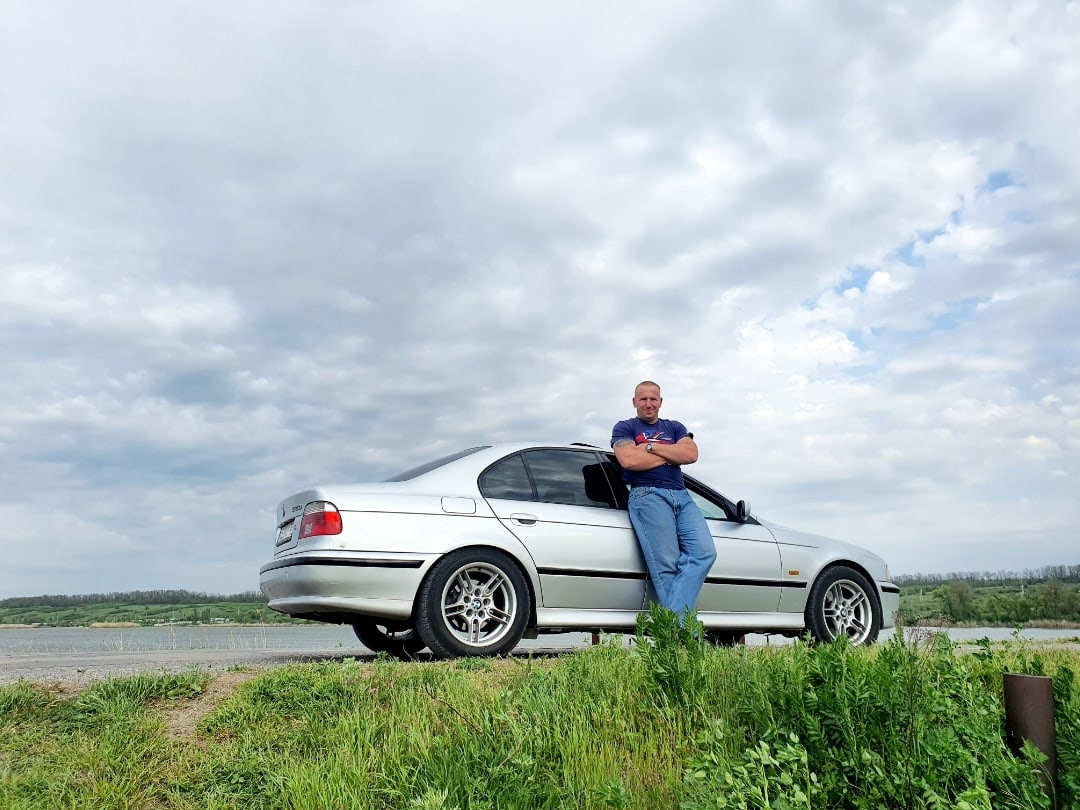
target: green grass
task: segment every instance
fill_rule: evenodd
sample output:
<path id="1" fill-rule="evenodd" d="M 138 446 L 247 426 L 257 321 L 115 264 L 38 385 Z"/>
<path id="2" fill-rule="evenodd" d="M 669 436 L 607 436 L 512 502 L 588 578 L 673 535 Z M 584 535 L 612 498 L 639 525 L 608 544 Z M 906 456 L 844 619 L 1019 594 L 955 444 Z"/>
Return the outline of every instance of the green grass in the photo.
<path id="1" fill-rule="evenodd" d="M 1063 808 L 1080 805 L 1080 692 L 1074 684 L 1080 653 L 1013 642 L 961 653 L 942 635 L 866 649 L 843 645 L 713 649 L 657 611 L 633 648 L 604 644 L 558 657 L 421 663 L 343 661 L 279 667 L 239 685 L 232 693 L 204 706 L 209 677 L 199 671 L 109 679 L 71 697 L 26 681 L 0 689 L 0 808 L 182 808 L 186 809 L 541 808 L 1013 808 L 1047 807 L 1035 756 L 1013 756 L 1003 742 L 1002 672 L 1022 671 L 1054 677 Z M 194 730 L 179 734 L 167 720 L 171 713 L 200 709 Z"/>

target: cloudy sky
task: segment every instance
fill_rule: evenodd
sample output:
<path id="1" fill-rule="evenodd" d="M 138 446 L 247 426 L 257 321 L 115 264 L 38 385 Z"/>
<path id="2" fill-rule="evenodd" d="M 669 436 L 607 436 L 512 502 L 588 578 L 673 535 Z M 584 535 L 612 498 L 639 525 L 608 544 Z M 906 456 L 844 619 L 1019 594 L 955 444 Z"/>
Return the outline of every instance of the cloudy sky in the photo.
<path id="1" fill-rule="evenodd" d="M 702 454 L 694 472 L 774 521 L 864 544 L 888 558 L 895 573 L 1015 570 L 1080 562 L 1080 6 L 1077 2 L 553 2 L 62 2 L 0 1 L 0 579 L 0 597 L 178 587 L 220 594 L 257 589 L 258 566 L 272 555 L 276 502 L 309 483 L 380 479 L 445 452 L 499 439 L 607 442 L 613 421 L 630 416 L 633 383 L 651 377 L 664 384 L 664 414 L 694 429 Z"/>

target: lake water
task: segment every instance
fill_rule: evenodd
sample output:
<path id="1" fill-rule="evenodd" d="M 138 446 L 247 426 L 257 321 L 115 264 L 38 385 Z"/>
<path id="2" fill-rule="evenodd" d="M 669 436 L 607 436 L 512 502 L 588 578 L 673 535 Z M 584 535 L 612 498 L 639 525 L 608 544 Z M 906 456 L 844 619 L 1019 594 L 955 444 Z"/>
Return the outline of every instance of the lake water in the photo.
<path id="1" fill-rule="evenodd" d="M 178 650 L 252 650 L 309 651 L 364 650 L 349 627 L 337 625 L 294 625 L 238 626 L 237 625 L 114 628 L 0 628 L 0 653 L 60 653 L 81 654 Z M 589 645 L 591 636 L 588 632 L 544 635 L 535 640 L 523 640 L 518 649 L 567 649 Z M 973 641 L 986 637 L 996 641 L 1012 639 L 1014 632 L 1013 628 L 948 628 L 947 633 L 954 641 Z M 1023 629 L 1019 638 L 1032 641 L 1079 638 L 1080 629 Z M 781 636 L 748 635 L 747 642 L 752 645 L 783 645 L 791 642 Z M 881 636 L 882 640 L 889 638 L 894 631 L 886 629 Z"/>

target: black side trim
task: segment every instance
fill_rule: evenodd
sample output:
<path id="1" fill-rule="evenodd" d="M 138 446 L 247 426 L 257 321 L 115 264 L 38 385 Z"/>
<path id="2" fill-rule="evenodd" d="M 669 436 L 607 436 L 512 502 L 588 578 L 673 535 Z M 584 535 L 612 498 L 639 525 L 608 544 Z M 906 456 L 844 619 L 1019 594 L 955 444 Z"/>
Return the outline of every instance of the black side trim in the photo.
<path id="1" fill-rule="evenodd" d="M 890 583 L 879 583 L 880 591 L 891 593 L 900 593 L 900 587 Z"/>
<path id="2" fill-rule="evenodd" d="M 788 588 L 802 589 L 807 587 L 807 583 L 800 581 L 788 581 L 749 579 L 743 579 L 720 577 L 707 577 L 705 581 L 708 584 L 765 587 Z"/>
<path id="3" fill-rule="evenodd" d="M 605 578 L 639 580 L 644 580 L 648 577 L 645 573 L 631 572 L 607 571 L 601 571 L 586 569 L 542 568 L 538 568 L 537 572 L 541 575 L 566 576 L 594 578 Z"/>
<path id="4" fill-rule="evenodd" d="M 548 567 L 536 569 L 540 575 L 561 576 L 589 578 L 606 578 L 636 580 L 646 580 L 648 575 L 644 573 L 588 570 L 584 569 L 568 569 Z M 740 586 L 790 588 L 803 589 L 807 587 L 809 583 L 802 581 L 792 581 L 741 579 L 718 577 L 710 577 L 705 580 L 707 584 L 733 585 Z"/>
<path id="5" fill-rule="evenodd" d="M 314 566 L 349 567 L 403 569 L 411 569 L 420 568 L 423 564 L 423 560 L 395 560 L 352 558 L 299 558 L 295 559 L 287 559 L 266 564 L 260 568 L 260 574 L 280 568 L 309 565 Z"/>

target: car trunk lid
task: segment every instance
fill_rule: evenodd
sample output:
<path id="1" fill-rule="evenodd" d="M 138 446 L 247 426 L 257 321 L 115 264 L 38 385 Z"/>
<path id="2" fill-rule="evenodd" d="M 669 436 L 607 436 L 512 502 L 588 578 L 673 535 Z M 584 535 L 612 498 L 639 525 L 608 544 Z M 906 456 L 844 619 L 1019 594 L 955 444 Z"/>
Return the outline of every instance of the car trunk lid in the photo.
<path id="1" fill-rule="evenodd" d="M 277 535 L 275 545 L 275 555 L 288 550 L 296 546 L 301 519 L 304 513 L 305 505 L 319 498 L 315 490 L 306 490 L 297 493 L 281 501 L 277 507 L 276 516 Z"/>

